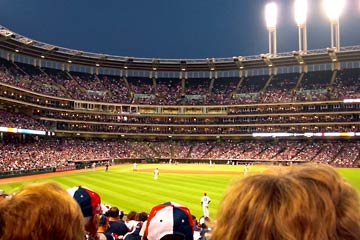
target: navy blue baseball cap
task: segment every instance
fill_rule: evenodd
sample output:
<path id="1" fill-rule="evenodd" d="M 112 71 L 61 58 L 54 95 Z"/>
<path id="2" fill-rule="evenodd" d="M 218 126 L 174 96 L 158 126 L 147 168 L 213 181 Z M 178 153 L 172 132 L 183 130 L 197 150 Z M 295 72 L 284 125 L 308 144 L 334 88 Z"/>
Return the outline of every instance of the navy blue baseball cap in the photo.
<path id="1" fill-rule="evenodd" d="M 193 234 L 194 224 L 192 216 L 188 208 L 173 202 L 167 202 L 153 207 L 149 215 L 147 222 L 145 233 L 144 235 L 146 236 L 148 240 L 160 240 L 167 235 L 178 236 L 185 240 L 193 240 Z"/>
<path id="2" fill-rule="evenodd" d="M 100 214 L 102 213 L 100 196 L 95 192 L 86 188 L 79 186 L 80 187 L 75 187 L 67 190 L 72 197 L 77 201 L 82 211 L 84 217 L 89 217 L 97 215 L 95 214 Z"/>

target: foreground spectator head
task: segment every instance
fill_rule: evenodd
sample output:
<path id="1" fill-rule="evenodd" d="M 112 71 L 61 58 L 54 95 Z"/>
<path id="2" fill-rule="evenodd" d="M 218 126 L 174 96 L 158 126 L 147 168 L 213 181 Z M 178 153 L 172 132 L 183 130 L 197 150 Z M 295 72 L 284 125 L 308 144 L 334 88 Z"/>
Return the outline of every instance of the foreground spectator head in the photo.
<path id="1" fill-rule="evenodd" d="M 188 208 L 172 202 L 168 202 L 163 204 L 153 207 L 150 213 L 148 218 L 144 236 L 143 238 L 146 240 L 193 240 L 193 234 L 194 224 L 191 213 Z"/>
<path id="2" fill-rule="evenodd" d="M 317 224 L 318 233 L 321 239 L 327 239 L 322 236 L 328 236 L 329 239 L 360 239 L 360 200 L 357 190 L 344 180 L 334 168 L 327 165 L 307 165 L 298 170 L 290 171 L 288 174 L 302 183 L 308 193 L 312 193 L 312 198 L 314 198 L 313 205 L 314 212 L 309 212 L 310 217 L 320 216 L 323 220 Z"/>
<path id="3" fill-rule="evenodd" d="M 102 212 L 101 207 L 101 200 L 99 195 L 95 192 L 84 187 L 79 186 L 81 187 L 75 187 L 67 190 L 70 195 L 74 198 L 80 207 L 81 210 L 83 214 L 83 216 L 85 220 L 85 229 L 87 233 L 91 236 L 96 236 L 98 226 L 99 222 L 99 216 Z"/>
<path id="4" fill-rule="evenodd" d="M 84 229 L 84 221 L 81 210 L 76 202 L 69 196 L 65 190 L 55 183 L 38 183 L 28 185 L 10 197 L 3 200 L 0 206 L 0 239 L 5 240 L 15 239 L 20 240 L 62 240 L 66 239 L 83 240 L 85 232 Z"/>
<path id="5" fill-rule="evenodd" d="M 149 215 L 145 212 L 143 211 L 138 213 L 137 214 L 135 220 L 141 222 L 145 222 L 147 220 L 148 216 Z"/>
<path id="6" fill-rule="evenodd" d="M 99 218 L 99 223 L 97 231 L 97 234 L 98 240 L 107 240 L 109 239 L 114 240 L 114 238 L 111 233 L 107 232 L 107 230 L 109 226 L 107 217 L 104 215 L 100 215 Z"/>
<path id="7" fill-rule="evenodd" d="M 345 182 L 333 168 L 325 166 L 309 166 L 303 167 L 299 166 L 287 171 L 271 172 L 264 174 L 256 175 L 245 178 L 235 183 L 229 188 L 222 201 L 214 231 L 211 240 L 230 239 L 234 240 L 239 239 L 275 240 L 304 239 L 320 240 L 327 239 L 360 239 L 360 214 L 358 194 L 354 188 Z"/>
<path id="8" fill-rule="evenodd" d="M 116 239 L 119 238 L 119 239 L 125 235 L 129 232 L 129 230 L 125 223 L 122 219 L 124 215 L 123 211 L 121 211 L 117 208 L 119 207 L 112 206 L 114 207 L 111 207 L 107 213 L 107 214 L 109 218 L 109 228 L 107 229 L 107 233 L 109 233 L 113 235 Z"/>
<path id="9" fill-rule="evenodd" d="M 127 214 L 126 218 L 127 216 L 127 221 L 135 220 L 137 213 L 136 211 L 131 211 Z"/>
<path id="10" fill-rule="evenodd" d="M 116 207 L 112 207 L 108 210 L 107 215 L 110 217 L 116 219 L 120 219 L 120 210 Z"/>

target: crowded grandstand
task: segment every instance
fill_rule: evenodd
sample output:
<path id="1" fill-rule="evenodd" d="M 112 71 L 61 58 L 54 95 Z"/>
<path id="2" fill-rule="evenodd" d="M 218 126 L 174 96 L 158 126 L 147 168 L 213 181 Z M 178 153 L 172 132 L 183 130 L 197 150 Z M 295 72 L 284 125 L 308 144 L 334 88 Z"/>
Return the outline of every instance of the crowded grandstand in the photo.
<path id="1" fill-rule="evenodd" d="M 307 50 L 306 39 L 299 38 L 299 50 L 286 53 L 276 53 L 276 38 L 272 39 L 273 27 L 269 26 L 269 53 L 245 57 L 193 59 L 169 59 L 124 57 L 91 53 L 47 44 L 25 37 L 0 25 L 0 169 L 4 177 L 36 171 L 60 171 L 86 167 L 95 164 L 142 162 L 210 162 L 228 164 L 277 164 L 288 165 L 311 162 L 328 164 L 340 167 L 360 167 L 359 121 L 360 111 L 360 46 L 342 47 L 333 34 L 331 48 L 316 50 Z M 299 33 L 304 30 L 299 24 Z"/>
<path id="2" fill-rule="evenodd" d="M 268 1 L 265 7 L 266 26 L 268 33 L 269 52 L 249 56 L 215 57 L 195 59 L 144 58 L 95 53 L 44 43 L 19 34 L 0 24 L 0 239 L 7 240 L 15 239 L 132 240 L 159 240 L 314 239 L 360 239 L 359 181 L 360 155 L 360 46 L 341 46 L 339 17 L 346 0 L 323 0 L 323 7 L 330 21 L 330 47 L 322 49 L 307 49 L 307 0 L 294 0 L 294 10 L 298 33 L 298 49 L 290 52 L 277 52 L 277 3 Z M 89 7 L 82 6 L 81 12 L 86 12 L 95 22 L 104 17 L 94 3 L 87 2 Z M 131 21 L 140 19 L 143 8 L 154 16 L 163 14 L 137 3 L 135 13 L 131 11 Z M 114 9 L 122 16 L 127 9 L 124 1 L 120 9 L 109 3 L 97 3 Z M 89 23 L 91 34 L 100 36 L 105 30 Z M 153 23 L 140 20 L 141 24 L 151 29 L 151 36 L 158 34 Z M 241 8 L 250 13 L 250 3 L 240 2 Z M 191 19 L 188 9 L 177 6 L 184 13 L 183 17 Z M 245 24 L 255 28 L 256 22 L 246 19 Z M 109 19 L 105 26 L 115 27 L 115 21 Z M 220 25 L 221 16 L 210 16 Z M 247 30 L 241 28 L 241 38 L 245 38 Z M 75 18 L 68 18 L 75 23 L 76 18 L 85 18 L 78 13 Z M 55 37 L 64 38 L 59 28 Z M 211 35 L 223 35 L 213 28 Z M 54 5 L 53 9 L 61 13 L 62 8 Z M 115 15 L 106 9 L 106 17 Z M 76 10 L 76 3 L 72 3 L 71 10 Z M 235 8 L 235 1 L 228 6 Z M 207 20 L 209 26 L 215 23 Z"/>
<path id="3" fill-rule="evenodd" d="M 255 75 L 255 76 L 182 79 L 168 78 L 132 77 L 73 72 L 58 70 L 2 59 L 0 67 L 1 128 L 24 129 L 43 131 L 44 135 L 29 135 L 21 137 L 13 133 L 1 132 L 1 172 L 70 166 L 79 161 L 92 162 L 111 161 L 115 159 L 119 162 L 129 162 L 141 160 L 153 162 L 174 160 L 180 162 L 207 161 L 211 160 L 228 164 L 249 162 L 287 164 L 306 162 L 326 163 L 344 167 L 359 167 L 360 151 L 355 135 L 359 130 L 359 104 L 355 101 L 344 102 L 344 99 L 357 99 L 359 94 L 360 67 L 297 73 L 279 73 L 275 75 Z M 275 133 L 288 133 L 287 138 L 282 138 Z"/>

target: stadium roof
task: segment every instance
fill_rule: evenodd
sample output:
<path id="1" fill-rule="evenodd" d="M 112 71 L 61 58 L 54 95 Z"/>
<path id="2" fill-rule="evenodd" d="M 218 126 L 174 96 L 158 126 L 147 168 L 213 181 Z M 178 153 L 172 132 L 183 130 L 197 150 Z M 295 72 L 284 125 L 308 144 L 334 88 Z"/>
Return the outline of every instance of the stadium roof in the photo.
<path id="1" fill-rule="evenodd" d="M 227 58 L 189 59 L 163 59 L 141 58 L 100 54 L 65 48 L 37 41 L 18 34 L 0 25 L 0 48 L 9 52 L 17 53 L 39 59 L 49 60 L 69 64 L 75 64 L 93 67 L 155 71 L 173 71 L 177 72 L 182 71 L 190 72 L 199 71 L 222 71 L 281 67 L 298 65 L 329 64 L 335 62 L 345 62 L 360 61 L 360 46 L 341 47 L 340 51 L 331 48 L 315 50 L 310 50 L 305 53 L 296 51 L 283 53 L 280 53 L 275 57 L 269 54 L 262 54 L 251 56 L 235 56 Z"/>

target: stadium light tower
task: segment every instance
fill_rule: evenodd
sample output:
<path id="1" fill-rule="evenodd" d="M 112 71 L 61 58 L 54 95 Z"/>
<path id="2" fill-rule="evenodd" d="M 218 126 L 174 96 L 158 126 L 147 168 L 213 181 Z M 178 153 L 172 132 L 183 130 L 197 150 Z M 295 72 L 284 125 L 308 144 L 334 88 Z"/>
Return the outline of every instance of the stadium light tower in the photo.
<path id="1" fill-rule="evenodd" d="M 323 0 L 323 3 L 325 11 L 330 21 L 331 25 L 331 48 L 335 48 L 338 52 L 340 49 L 340 31 L 339 18 L 343 9 L 344 9 L 345 4 L 345 0 Z"/>
<path id="2" fill-rule="evenodd" d="M 265 8 L 265 15 L 266 23 L 269 35 L 269 54 L 276 56 L 277 54 L 277 42 L 276 35 L 277 15 L 277 11 L 278 13 L 277 5 L 275 2 L 271 2 L 267 4 Z"/>
<path id="3" fill-rule="evenodd" d="M 295 0 L 294 10 L 295 14 L 295 20 L 297 24 L 298 28 L 299 48 L 299 52 L 303 51 L 305 54 L 307 51 L 307 29 L 306 25 L 307 15 L 307 11 L 308 7 L 307 0 Z"/>

